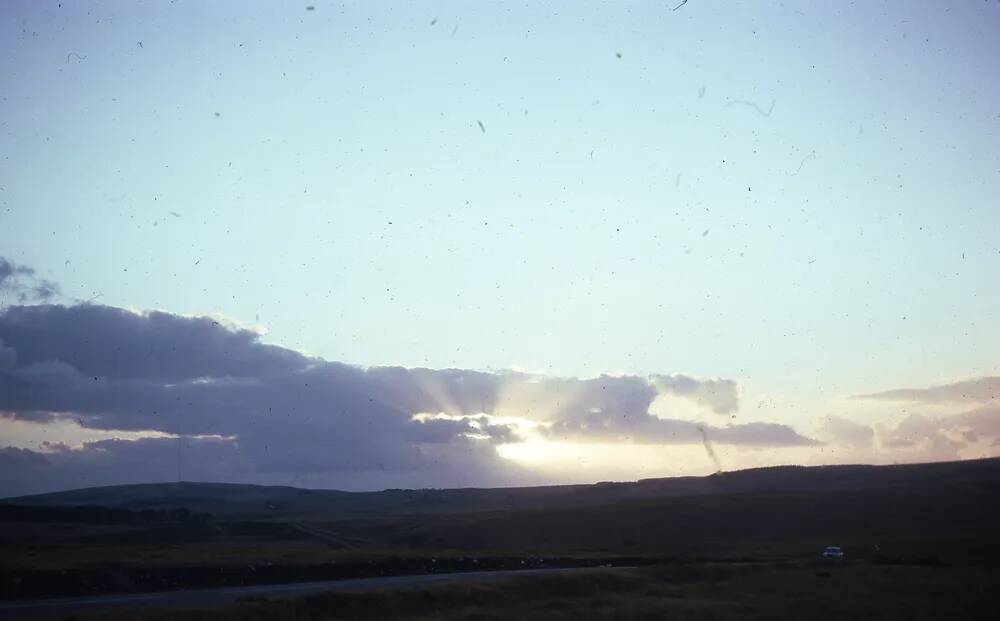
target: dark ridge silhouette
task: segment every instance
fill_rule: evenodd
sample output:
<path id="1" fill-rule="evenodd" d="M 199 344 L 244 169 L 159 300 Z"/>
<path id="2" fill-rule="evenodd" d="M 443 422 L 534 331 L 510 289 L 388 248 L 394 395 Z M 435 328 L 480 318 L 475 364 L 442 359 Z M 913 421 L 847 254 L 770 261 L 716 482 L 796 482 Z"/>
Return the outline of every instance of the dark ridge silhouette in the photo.
<path id="1" fill-rule="evenodd" d="M 416 489 L 391 489 L 375 492 L 351 492 L 278 486 L 191 482 L 127 485 L 89 488 L 4 499 L 0 503 L 51 506 L 98 506 L 131 510 L 181 508 L 225 517 L 329 517 L 391 514 L 574 507 L 668 497 L 731 494 L 817 492 L 923 491 L 933 487 L 1000 492 L 1000 458 L 963 461 L 897 465 L 778 466 L 717 473 L 709 476 L 644 479 L 633 482 L 604 482 L 595 484 L 499 488 Z"/>

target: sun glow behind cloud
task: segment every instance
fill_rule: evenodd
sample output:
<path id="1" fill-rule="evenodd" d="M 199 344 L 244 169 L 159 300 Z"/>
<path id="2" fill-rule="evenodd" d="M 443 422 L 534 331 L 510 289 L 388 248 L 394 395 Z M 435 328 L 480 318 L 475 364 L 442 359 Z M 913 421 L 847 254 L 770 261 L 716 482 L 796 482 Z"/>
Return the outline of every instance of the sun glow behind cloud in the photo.
<path id="1" fill-rule="evenodd" d="M 608 442 L 575 442 L 551 440 L 546 438 L 543 424 L 517 417 L 503 417 L 512 423 L 525 422 L 521 434 L 523 441 L 499 444 L 495 449 L 501 457 L 532 468 L 561 481 L 572 482 L 602 477 L 613 480 L 688 474 L 709 474 L 713 469 L 701 446 L 672 446 L 627 444 Z M 708 408 L 688 399 L 661 392 L 650 406 L 650 413 L 660 418 L 703 419 L 709 412 Z M 544 418 L 545 414 L 534 412 Z"/>
<path id="2" fill-rule="evenodd" d="M 687 472 L 700 474 L 709 472 L 710 468 L 705 465 L 704 453 L 699 447 L 688 456 L 688 465 L 678 471 L 673 461 L 679 453 L 686 453 L 686 447 L 674 447 L 668 451 L 659 446 L 640 446 L 611 443 L 568 442 L 547 439 L 544 432 L 545 424 L 522 417 L 508 416 L 494 416 L 484 413 L 467 416 L 439 413 L 417 413 L 410 418 L 416 422 L 442 421 L 460 422 L 468 421 L 473 430 L 464 434 L 467 438 L 486 441 L 491 436 L 475 431 L 487 425 L 507 425 L 515 431 L 518 441 L 498 443 L 495 448 L 500 457 L 533 469 L 562 481 L 584 480 L 588 477 L 635 478 L 635 472 L 641 472 L 643 476 L 662 476 L 667 467 L 671 473 Z M 499 410 L 504 404 L 498 404 Z"/>
<path id="3" fill-rule="evenodd" d="M 613 480 L 620 481 L 669 476 L 700 475 L 710 474 L 714 469 L 701 446 L 624 445 L 619 443 L 587 443 L 535 440 L 506 444 L 497 447 L 497 451 L 502 457 L 531 468 L 555 482 L 574 483 L 602 480 Z"/>
<path id="4" fill-rule="evenodd" d="M 602 439 L 587 441 L 552 437 L 551 431 L 561 409 L 583 389 L 574 385 L 569 391 L 548 391 L 542 377 L 509 375 L 503 380 L 491 413 L 460 414 L 423 412 L 410 416 L 416 422 L 448 421 L 470 427 L 463 435 L 472 440 L 493 441 L 496 455 L 541 474 L 551 481 L 576 482 L 599 480 L 630 480 L 653 477 L 710 474 L 716 468 L 700 441 L 680 444 L 643 443 Z M 695 394 L 678 394 L 662 391 L 648 405 L 648 413 L 666 422 L 680 420 L 694 424 L 712 419 L 733 421 L 734 416 L 713 411 L 712 401 Z M 725 444 L 717 449 L 722 458 L 724 468 L 730 469 L 761 463 L 762 455 Z M 510 436 L 501 441 L 484 430 L 491 426 L 504 426 L 510 430 Z M 789 461 L 804 456 L 806 451 L 788 451 Z M 596 407 L 591 413 L 600 413 Z"/>

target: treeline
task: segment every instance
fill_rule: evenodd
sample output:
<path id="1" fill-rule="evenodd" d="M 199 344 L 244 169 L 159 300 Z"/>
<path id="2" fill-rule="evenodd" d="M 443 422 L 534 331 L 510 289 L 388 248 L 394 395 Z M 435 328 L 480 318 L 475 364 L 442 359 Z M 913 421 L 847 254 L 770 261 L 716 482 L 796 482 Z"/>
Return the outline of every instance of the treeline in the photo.
<path id="1" fill-rule="evenodd" d="M 132 510 L 94 506 L 67 506 L 69 507 L 8 504 L 0 504 L 0 522 L 65 522 L 106 525 L 129 525 L 182 522 L 187 523 L 207 523 L 211 517 L 207 514 L 196 513 L 184 508 L 167 508 Z"/>

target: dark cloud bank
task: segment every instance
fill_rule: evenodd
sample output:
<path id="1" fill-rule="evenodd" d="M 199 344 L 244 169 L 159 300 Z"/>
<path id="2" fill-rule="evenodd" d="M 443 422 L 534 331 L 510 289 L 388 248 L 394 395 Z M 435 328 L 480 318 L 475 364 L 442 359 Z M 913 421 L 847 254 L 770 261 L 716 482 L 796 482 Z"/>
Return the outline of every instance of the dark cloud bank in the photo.
<path id="1" fill-rule="evenodd" d="M 702 427 L 714 443 L 770 447 L 814 444 L 787 426 L 765 423 L 711 425 L 690 421 L 661 419 L 648 413 L 651 402 L 661 393 L 693 400 L 716 414 L 730 414 L 738 408 L 738 386 L 730 380 L 701 380 L 681 375 L 557 378 L 514 372 L 490 373 L 456 369 L 361 368 L 311 357 L 260 341 L 257 333 L 206 317 L 187 317 L 164 312 L 137 313 L 105 305 L 45 305 L 13 306 L 0 313 L 0 417 L 44 423 L 67 417 L 90 429 L 168 433 L 138 440 L 102 440 L 74 448 L 56 443 L 33 450 L 0 448 L 0 495 L 115 483 L 177 480 L 200 480 L 275 483 L 354 488 L 520 484 L 541 482 L 534 475 L 497 456 L 495 445 L 516 440 L 523 430 L 497 420 L 496 415 L 521 417 L 539 423 L 538 432 L 551 439 L 697 445 Z M 4 261 L 0 268 L 6 283 L 21 268 Z M 414 420 L 416 412 L 447 415 Z"/>

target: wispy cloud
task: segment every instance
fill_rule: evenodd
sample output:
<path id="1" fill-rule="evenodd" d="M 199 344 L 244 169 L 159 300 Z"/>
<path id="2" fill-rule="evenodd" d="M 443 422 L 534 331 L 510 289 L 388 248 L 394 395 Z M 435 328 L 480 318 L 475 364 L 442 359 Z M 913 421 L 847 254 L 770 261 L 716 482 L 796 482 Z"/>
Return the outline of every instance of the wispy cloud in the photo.
<path id="1" fill-rule="evenodd" d="M 992 376 L 972 379 L 926 388 L 905 388 L 860 395 L 856 398 L 929 403 L 933 404 L 967 402 L 986 403 L 1000 399 L 1000 377 Z"/>
<path id="2" fill-rule="evenodd" d="M 4 257 L 0 257 L 0 307 L 11 301 L 18 303 L 48 301 L 59 294 L 59 288 L 57 284 L 51 281 L 38 277 L 34 269 L 24 265 L 20 265 Z"/>

